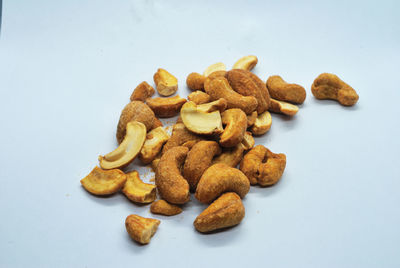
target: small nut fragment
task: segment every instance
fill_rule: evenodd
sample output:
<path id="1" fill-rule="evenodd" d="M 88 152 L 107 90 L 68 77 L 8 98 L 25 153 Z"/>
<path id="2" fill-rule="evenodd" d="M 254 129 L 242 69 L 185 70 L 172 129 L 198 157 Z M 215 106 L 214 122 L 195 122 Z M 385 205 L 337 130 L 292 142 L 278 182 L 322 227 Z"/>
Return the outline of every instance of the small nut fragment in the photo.
<path id="1" fill-rule="evenodd" d="M 241 222 L 245 215 L 245 209 L 243 205 L 240 197 L 235 193 L 230 192 L 222 195 L 217 199 L 208 207 L 195 219 L 194 224 L 196 230 L 203 233 L 218 230 L 229 227 L 237 225 Z"/>
<path id="2" fill-rule="evenodd" d="M 245 56 L 241 58 L 234 64 L 232 69 L 241 69 L 249 71 L 253 69 L 257 63 L 258 61 L 257 57 L 252 55 L 248 55 L 250 56 Z"/>
<path id="3" fill-rule="evenodd" d="M 145 218 L 134 214 L 127 216 L 125 223 L 126 229 L 131 238 L 137 242 L 141 244 L 147 244 L 149 243 L 151 238 L 155 233 L 160 223 L 160 221 L 156 219 L 149 218 Z"/>
<path id="4" fill-rule="evenodd" d="M 146 129 L 145 125 L 136 121 L 132 121 L 127 124 L 126 129 L 126 134 L 124 139 L 117 149 L 103 156 L 99 156 L 100 166 L 104 169 L 108 169 L 121 168 L 126 166 L 134 160 L 139 153 L 143 145 L 146 138 Z"/>
<path id="5" fill-rule="evenodd" d="M 243 138 L 242 142 L 241 142 L 244 148 L 244 150 L 249 150 L 254 147 L 255 143 L 255 141 L 251 133 L 251 132 L 246 131 Z"/>
<path id="6" fill-rule="evenodd" d="M 289 102 L 298 104 L 302 104 L 306 97 L 306 93 L 305 88 L 297 84 L 290 84 L 286 82 L 278 75 L 274 75 L 269 77 L 266 84 L 271 97 L 277 100 Z"/>
<path id="7" fill-rule="evenodd" d="M 205 203 L 210 203 L 217 198 L 223 193 L 228 192 L 235 192 L 242 198 L 247 194 L 250 188 L 250 183 L 246 176 L 239 170 L 235 168 L 230 167 L 226 164 L 218 163 L 220 164 L 215 164 L 208 168 L 203 174 L 197 186 L 195 196 L 200 202 Z"/>
<path id="8" fill-rule="evenodd" d="M 251 129 L 251 132 L 255 135 L 262 135 L 266 133 L 271 127 L 272 123 L 272 119 L 270 113 L 267 111 L 265 111 L 265 112 L 259 115 L 256 120 L 254 124 Z"/>
<path id="9" fill-rule="evenodd" d="M 230 86 L 226 78 L 222 77 L 217 77 L 210 81 L 208 86 L 205 86 L 205 92 L 211 96 L 211 100 L 217 100 L 223 97 L 227 102 L 227 109 L 234 108 L 238 108 L 242 110 L 247 114 L 252 113 L 256 108 L 258 104 L 257 99 L 252 96 L 243 96 L 233 90 Z"/>
<path id="10" fill-rule="evenodd" d="M 255 122 L 257 118 L 258 114 L 255 110 L 254 112 L 248 115 L 247 116 L 247 125 L 248 127 L 252 126 Z"/>
<path id="11" fill-rule="evenodd" d="M 96 166 L 87 176 L 80 181 L 83 187 L 89 192 L 95 195 L 109 195 L 114 193 L 118 191 L 122 188 L 126 181 L 127 177 L 122 171 L 118 169 L 106 170 L 101 169 Z"/>
<path id="12" fill-rule="evenodd" d="M 224 112 L 227 106 L 227 102 L 224 98 L 220 98 L 220 99 L 210 102 L 197 105 L 197 109 L 200 111 L 207 113 L 213 112 L 218 110 L 220 113 Z"/>
<path id="13" fill-rule="evenodd" d="M 125 136 L 126 130 L 126 125 L 131 121 L 136 121 L 140 122 L 144 124 L 147 130 L 151 130 L 154 124 L 154 120 L 156 120 L 154 113 L 146 104 L 141 101 L 132 101 L 125 106 L 121 113 L 120 118 L 118 123 L 116 136 L 119 144 L 121 143 Z"/>
<path id="14" fill-rule="evenodd" d="M 151 129 L 154 129 L 158 127 L 162 127 L 163 125 L 163 124 L 156 116 L 153 122 L 153 125 Z"/>
<path id="15" fill-rule="evenodd" d="M 147 99 L 147 105 L 152 109 L 156 116 L 163 118 L 173 117 L 174 116 L 178 114 L 182 106 L 186 101 L 186 99 L 182 98 L 178 95 L 175 95 L 177 96 L 166 98 L 157 98 Z"/>
<path id="16" fill-rule="evenodd" d="M 359 96 L 353 88 L 343 81 L 337 76 L 333 74 L 326 73 L 322 73 L 315 79 L 312 85 L 311 90 L 313 95 L 318 99 L 328 99 L 337 100 L 341 104 L 345 106 L 351 106 L 357 103 Z"/>
<path id="17" fill-rule="evenodd" d="M 185 160 L 186 156 L 188 152 L 188 148 L 182 146 L 178 146 L 170 149 L 164 153 L 159 162 L 156 171 L 155 180 L 160 196 L 167 201 L 174 204 L 183 204 L 189 201 L 189 184 L 180 173 L 181 167 Z"/>
<path id="18" fill-rule="evenodd" d="M 240 170 L 245 174 L 252 185 L 257 184 L 257 183 L 262 186 L 269 186 L 274 184 L 278 182 L 282 175 L 284 171 L 286 164 L 286 156 L 283 154 L 275 154 L 263 146 L 261 145 L 257 145 L 245 155 L 240 165 Z"/>
<path id="19" fill-rule="evenodd" d="M 226 147 L 233 147 L 239 144 L 243 139 L 244 134 L 247 128 L 247 118 L 245 113 L 242 110 L 234 108 L 236 109 L 229 109 L 222 113 L 222 123 L 226 126 L 222 134 L 221 134 L 219 142 L 221 146 Z"/>
<path id="20" fill-rule="evenodd" d="M 224 63 L 220 62 L 213 64 L 206 68 L 206 69 L 203 74 L 206 77 L 213 73 L 217 71 L 225 71 L 226 69 L 226 67 Z"/>
<path id="21" fill-rule="evenodd" d="M 134 90 L 130 98 L 131 101 L 137 100 L 138 101 L 143 101 L 143 102 L 148 98 L 152 96 L 155 92 L 154 88 L 151 86 L 145 81 L 144 81 L 138 85 Z"/>
<path id="22" fill-rule="evenodd" d="M 210 96 L 206 93 L 202 91 L 197 90 L 188 95 L 188 100 L 193 102 L 198 105 L 201 104 L 210 102 Z"/>
<path id="23" fill-rule="evenodd" d="M 137 171 L 133 171 L 126 174 L 127 176 L 127 180 L 122 190 L 122 191 L 128 199 L 129 199 L 134 202 L 141 203 L 150 203 L 154 201 L 156 197 L 156 186 L 152 184 L 149 184 L 145 183 L 140 179 L 139 174 Z"/>
<path id="24" fill-rule="evenodd" d="M 176 123 L 173 127 L 172 134 L 171 136 L 167 142 L 164 146 L 162 150 L 162 154 L 163 154 L 170 149 L 177 146 L 180 146 L 190 141 L 198 141 L 203 140 L 203 138 L 191 132 L 187 129 L 183 123 Z"/>
<path id="25" fill-rule="evenodd" d="M 179 214 L 182 212 L 182 208 L 176 205 L 170 204 L 164 200 L 160 199 L 152 203 L 150 207 L 150 211 L 154 214 L 159 214 L 169 216 L 171 216 Z"/>
<path id="26" fill-rule="evenodd" d="M 159 68 L 155 74 L 154 74 L 153 78 L 157 88 L 158 93 L 163 96 L 169 96 L 173 94 L 177 91 L 178 87 L 178 81 L 176 77 L 175 77 L 167 71 L 165 69 Z"/>
<path id="27" fill-rule="evenodd" d="M 193 90 L 204 90 L 204 82 L 206 78 L 205 76 L 195 72 L 189 74 L 186 80 L 186 83 L 189 88 Z"/>
<path id="28" fill-rule="evenodd" d="M 196 190 L 197 185 L 201 177 L 204 172 L 211 164 L 213 157 L 221 153 L 221 149 L 216 141 L 198 141 L 192 148 L 187 155 L 184 166 L 183 170 L 183 174 L 184 178 L 188 181 L 190 188 L 192 191 Z"/>
<path id="29" fill-rule="evenodd" d="M 195 133 L 200 134 L 209 134 L 218 133 L 223 130 L 222 125 L 221 116 L 219 111 L 207 112 L 198 109 L 196 103 L 189 101 L 183 105 L 180 114 L 183 122 L 187 129 Z"/>
<path id="30" fill-rule="evenodd" d="M 270 101 L 269 111 L 274 113 L 278 113 L 283 114 L 290 116 L 294 116 L 298 111 L 299 110 L 298 106 L 285 102 L 276 100 L 271 98 Z"/>
<path id="31" fill-rule="evenodd" d="M 169 137 L 167 133 L 162 126 L 154 129 L 147 133 L 145 142 L 144 143 L 139 155 L 139 159 L 145 164 L 147 164 L 153 161 L 161 150 L 164 143 L 168 141 Z"/>
<path id="32" fill-rule="evenodd" d="M 151 167 L 154 172 L 156 172 L 157 166 L 160 160 L 161 159 L 156 157 L 151 163 Z"/>
<path id="33" fill-rule="evenodd" d="M 243 142 L 234 147 L 228 148 L 223 148 L 223 152 L 219 155 L 213 159 L 212 164 L 222 163 L 234 168 L 235 167 L 239 164 L 243 157 L 243 153 L 245 149 Z"/>

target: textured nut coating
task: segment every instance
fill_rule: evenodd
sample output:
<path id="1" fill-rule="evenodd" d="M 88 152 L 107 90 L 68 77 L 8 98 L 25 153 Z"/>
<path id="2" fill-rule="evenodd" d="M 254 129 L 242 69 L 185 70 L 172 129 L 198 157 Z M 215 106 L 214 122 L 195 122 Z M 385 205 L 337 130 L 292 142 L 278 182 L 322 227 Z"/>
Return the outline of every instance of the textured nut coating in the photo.
<path id="1" fill-rule="evenodd" d="M 174 116 L 178 114 L 183 104 L 186 103 L 186 99 L 182 98 L 178 95 L 177 96 L 165 98 L 157 98 L 147 99 L 147 105 L 152 109 L 156 116 L 163 118 L 173 117 Z"/>
<path id="2" fill-rule="evenodd" d="M 210 102 L 210 96 L 206 93 L 202 91 L 197 90 L 188 95 L 188 100 L 193 102 L 198 105 Z"/>
<path id="3" fill-rule="evenodd" d="M 235 193 L 230 192 L 222 195 L 216 200 L 207 208 L 195 219 L 194 224 L 195 228 L 200 232 L 208 232 L 217 230 L 237 225 L 241 222 L 245 215 L 245 209 L 243 205 L 240 197 Z"/>
<path id="4" fill-rule="evenodd" d="M 221 149 L 216 141 L 200 141 L 194 145 L 187 155 L 184 166 L 183 170 L 183 174 L 184 178 L 188 181 L 190 188 L 192 191 L 196 190 L 197 185 L 201 177 L 204 172 L 211 164 L 213 157 L 221 153 Z"/>
<path id="5" fill-rule="evenodd" d="M 141 244 L 147 244 L 149 243 L 151 238 L 155 233 L 160 223 L 160 221 L 156 219 L 149 218 L 145 218 L 137 215 L 132 214 L 127 217 L 125 221 L 125 226 L 128 233 L 132 239 Z"/>
<path id="6" fill-rule="evenodd" d="M 305 101 L 306 95 L 305 88 L 297 84 L 290 84 L 286 82 L 278 75 L 274 75 L 269 77 L 266 84 L 271 97 L 277 100 L 290 102 L 292 103 L 301 104 Z"/>
<path id="7" fill-rule="evenodd" d="M 135 100 L 144 102 L 147 98 L 151 97 L 155 92 L 154 88 L 151 86 L 145 81 L 144 81 L 141 83 L 136 87 L 131 95 L 130 100 L 133 101 Z"/>
<path id="8" fill-rule="evenodd" d="M 208 204 L 217 198 L 223 193 L 228 192 L 235 192 L 242 198 L 247 194 L 250 188 L 250 183 L 246 176 L 239 170 L 235 168 L 230 167 L 226 164 L 218 163 L 220 164 L 215 164 L 208 168 L 203 174 L 198 184 L 195 196 L 200 202 Z"/>
<path id="9" fill-rule="evenodd" d="M 350 86 L 343 81 L 336 75 L 327 73 L 323 73 L 318 76 L 314 81 L 311 88 L 313 95 L 318 99 L 328 99 L 337 100 L 341 104 L 345 106 L 351 106 L 357 103 L 359 97 L 355 90 Z"/>
<path id="10" fill-rule="evenodd" d="M 155 74 L 154 74 L 153 78 L 157 88 L 158 93 L 163 96 L 169 96 L 173 94 L 177 91 L 178 87 L 178 82 L 177 78 L 167 71 L 165 69 L 159 68 Z"/>
<path id="11" fill-rule="evenodd" d="M 233 147 L 239 144 L 243 139 L 244 134 L 247 128 L 247 119 L 246 115 L 242 110 L 238 109 L 228 109 L 222 113 L 222 121 L 224 125 L 226 125 L 224 130 L 220 138 L 219 142 L 221 146 L 226 147 Z"/>
<path id="12" fill-rule="evenodd" d="M 179 146 L 171 149 L 166 152 L 161 158 L 157 166 L 155 177 L 155 180 L 160 196 L 167 201 L 174 204 L 183 204 L 189 201 L 189 185 L 180 172 L 181 167 L 185 160 L 186 156 L 188 152 L 188 147 Z"/>
<path id="13" fill-rule="evenodd" d="M 187 86 L 192 90 L 204 90 L 204 82 L 206 78 L 205 76 L 195 72 L 191 73 L 190 73 L 187 78 L 186 81 Z"/>
<path id="14" fill-rule="evenodd" d="M 127 179 L 127 177 L 121 170 L 117 169 L 107 170 L 103 170 L 96 166 L 87 176 L 80 181 L 83 187 L 89 192 L 95 195 L 109 195 L 114 193 L 120 190 L 124 185 Z"/>
<path id="15" fill-rule="evenodd" d="M 180 146 L 190 141 L 199 141 L 205 139 L 193 133 L 188 130 L 183 123 L 178 123 L 174 125 L 171 136 L 163 148 L 162 153 L 163 154 L 170 149 L 177 146 Z"/>
<path id="16" fill-rule="evenodd" d="M 235 167 L 239 164 L 243 157 L 243 155 L 245 148 L 242 143 L 241 143 L 237 145 L 237 146 L 229 148 L 223 148 L 223 152 L 221 154 L 214 158 L 212 164 L 222 163 L 227 165 L 231 167 Z"/>
<path id="17" fill-rule="evenodd" d="M 158 200 L 152 203 L 150 207 L 150 211 L 154 214 L 158 214 L 167 216 L 171 216 L 179 214 L 183 211 L 182 210 L 180 207 L 169 203 L 164 200 L 160 199 L 162 200 Z"/>

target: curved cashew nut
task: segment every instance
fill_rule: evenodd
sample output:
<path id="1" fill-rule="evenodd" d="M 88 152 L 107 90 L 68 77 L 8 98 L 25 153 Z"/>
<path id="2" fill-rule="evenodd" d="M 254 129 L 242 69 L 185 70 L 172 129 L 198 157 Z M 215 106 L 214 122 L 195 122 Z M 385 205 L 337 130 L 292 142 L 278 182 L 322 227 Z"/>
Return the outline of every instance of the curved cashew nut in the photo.
<path id="1" fill-rule="evenodd" d="M 220 62 L 213 64 L 206 68 L 206 69 L 203 74 L 206 78 L 207 77 L 211 74 L 217 71 L 225 71 L 226 69 L 226 67 L 224 63 Z"/>
<path id="2" fill-rule="evenodd" d="M 232 69 L 241 69 L 249 71 L 253 69 L 258 62 L 258 61 L 257 57 L 253 55 L 248 55 L 250 56 L 245 56 L 241 58 L 233 65 Z"/>
<path id="3" fill-rule="evenodd" d="M 133 171 L 126 174 L 127 176 L 127 180 L 122 190 L 126 197 L 132 201 L 138 203 L 150 203 L 154 201 L 156 197 L 156 186 L 152 184 L 149 184 L 145 183 L 140 179 L 139 174 L 137 171 Z"/>
<path id="4" fill-rule="evenodd" d="M 204 82 L 206 78 L 205 76 L 195 72 L 189 74 L 186 80 L 186 83 L 189 88 L 193 90 L 204 90 Z"/>
<path id="5" fill-rule="evenodd" d="M 265 111 L 265 112 L 257 116 L 257 118 L 254 124 L 251 128 L 251 132 L 255 135 L 262 135 L 266 133 L 266 132 L 270 130 L 272 123 L 272 118 L 269 112 L 267 111 Z"/>
<path id="6" fill-rule="evenodd" d="M 178 114 L 180 110 L 184 103 L 186 103 L 186 99 L 182 98 L 178 95 L 177 95 L 173 97 L 163 98 L 157 98 L 147 99 L 146 104 L 152 109 L 156 116 L 163 118 L 167 118 L 172 117 Z"/>
<path id="7" fill-rule="evenodd" d="M 221 164 L 215 164 L 208 168 L 203 174 L 197 186 L 195 196 L 200 202 L 205 203 L 209 203 L 219 197 L 222 193 L 229 192 L 235 192 L 242 198 L 247 194 L 250 188 L 250 183 L 246 176 L 239 170 L 220 163 Z"/>
<path id="8" fill-rule="evenodd" d="M 271 98 L 270 101 L 269 111 L 274 113 L 278 113 L 290 116 L 294 116 L 298 111 L 299 110 L 298 106 L 285 102 L 276 100 Z"/>
<path id="9" fill-rule="evenodd" d="M 101 169 L 96 166 L 87 176 L 80 181 L 83 187 L 89 192 L 95 195 L 109 195 L 114 193 L 120 190 L 124 185 L 127 179 L 127 177 L 122 171 L 118 169 L 106 170 Z"/>
<path id="10" fill-rule="evenodd" d="M 226 126 L 222 134 L 221 134 L 219 142 L 221 146 L 226 147 L 233 147 L 239 144 L 243 139 L 244 134 L 247 128 L 247 119 L 246 115 L 242 110 L 238 109 L 229 109 L 222 113 L 222 123 L 226 125 Z"/>
<path id="11" fill-rule="evenodd" d="M 198 134 L 209 134 L 218 133 L 222 131 L 222 127 L 221 116 L 219 111 L 207 112 L 198 109 L 197 105 L 190 101 L 183 105 L 180 113 L 183 122 L 186 127 L 191 131 Z"/>
<path id="12" fill-rule="evenodd" d="M 203 138 L 191 132 L 187 129 L 183 123 L 178 123 L 173 126 L 172 135 L 164 146 L 162 150 L 162 154 L 163 154 L 170 149 L 177 146 L 180 146 L 190 141 L 198 141 L 203 140 Z"/>
<path id="13" fill-rule="evenodd" d="M 161 150 L 164 143 L 168 141 L 169 137 L 167 133 L 162 126 L 154 129 L 147 133 L 145 141 L 139 154 L 139 159 L 145 164 L 147 164 L 153 161 Z"/>
<path id="14" fill-rule="evenodd" d="M 185 159 L 188 152 L 188 147 L 179 146 L 171 149 L 164 153 L 159 162 L 157 166 L 156 171 L 155 180 L 158 191 L 162 198 L 171 203 L 176 204 L 183 204 L 189 201 L 189 185 L 180 172 L 181 167 Z"/>
<path id="15" fill-rule="evenodd" d="M 278 75 L 274 75 L 269 77 L 266 84 L 271 97 L 277 100 L 289 102 L 299 104 L 303 103 L 306 97 L 306 93 L 305 88 L 297 84 L 290 84 L 285 81 Z"/>
<path id="16" fill-rule="evenodd" d="M 245 146 L 241 143 L 237 145 L 238 146 L 228 148 L 224 148 L 223 152 L 219 155 L 213 159 L 212 164 L 222 163 L 234 168 L 235 167 L 239 164 L 243 157 L 243 153 L 245 149 Z"/>

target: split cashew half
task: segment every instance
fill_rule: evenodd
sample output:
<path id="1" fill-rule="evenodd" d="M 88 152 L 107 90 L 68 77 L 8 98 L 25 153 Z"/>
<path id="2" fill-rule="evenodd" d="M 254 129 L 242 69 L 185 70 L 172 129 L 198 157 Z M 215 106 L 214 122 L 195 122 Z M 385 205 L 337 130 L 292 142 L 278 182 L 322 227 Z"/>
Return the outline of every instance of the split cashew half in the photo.
<path id="1" fill-rule="evenodd" d="M 186 99 L 182 98 L 178 95 L 177 95 L 173 97 L 163 98 L 155 98 L 147 99 L 146 104 L 152 109 L 156 116 L 163 118 L 167 118 L 172 117 L 178 114 L 182 106 L 186 101 Z"/>
<path id="2" fill-rule="evenodd" d="M 153 77 L 158 93 L 163 96 L 169 96 L 173 94 L 177 91 L 178 87 L 178 82 L 177 78 L 167 71 L 165 69 L 159 68 Z"/>
<path id="3" fill-rule="evenodd" d="M 122 171 L 118 169 L 108 170 L 103 170 L 96 166 L 87 176 L 80 181 L 83 187 L 89 192 L 95 195 L 107 195 L 114 194 L 122 188 L 126 181 L 127 177 Z"/>
<path id="4" fill-rule="evenodd" d="M 298 106 L 282 101 L 279 101 L 271 98 L 270 101 L 269 111 L 274 113 L 278 113 L 290 116 L 294 116 L 298 111 L 299 110 Z"/>
<path id="5" fill-rule="evenodd" d="M 222 123 L 226 126 L 222 134 L 221 134 L 219 142 L 221 146 L 226 147 L 233 147 L 239 144 L 243 139 L 244 134 L 247 128 L 247 118 L 245 113 L 239 109 L 236 108 L 232 109 L 228 109 L 222 113 Z"/>
<path id="6" fill-rule="evenodd" d="M 133 171 L 126 174 L 127 176 L 127 180 L 122 190 L 126 197 L 132 201 L 138 203 L 150 203 L 154 201 L 156 197 L 156 186 L 152 184 L 149 184 L 145 183 L 140 179 L 139 174 L 137 171 Z"/>
<path id="7" fill-rule="evenodd" d="M 191 131 L 198 134 L 208 134 L 219 133 L 223 130 L 222 125 L 221 116 L 219 111 L 205 112 L 200 109 L 198 109 L 197 105 L 193 102 L 189 101 L 183 105 L 180 114 L 183 122 L 186 127 Z"/>
<path id="8" fill-rule="evenodd" d="M 151 238 L 155 233 L 160 223 L 160 221 L 156 219 L 148 218 L 146 218 L 133 214 L 127 217 L 125 221 L 125 226 L 128 233 L 132 239 L 141 244 L 147 244 L 149 243 Z"/>
<path id="9" fill-rule="evenodd" d="M 272 123 L 272 118 L 269 112 L 267 111 L 265 111 L 265 112 L 257 116 L 257 120 L 256 118 L 254 125 L 251 128 L 251 132 L 255 135 L 262 135 L 266 133 L 266 132 L 270 130 Z"/>
<path id="10" fill-rule="evenodd" d="M 161 150 L 164 143 L 168 141 L 169 137 L 169 136 L 162 126 L 154 129 L 147 133 L 145 142 L 144 143 L 139 155 L 139 159 L 145 164 L 147 164 L 153 161 Z"/>
<path id="11" fill-rule="evenodd" d="M 213 73 L 217 71 L 225 71 L 226 69 L 226 67 L 224 63 L 220 62 L 213 64 L 206 68 L 206 69 L 203 74 L 206 77 Z"/>
<path id="12" fill-rule="evenodd" d="M 257 57 L 253 55 L 248 55 L 250 56 L 245 56 L 241 58 L 233 65 L 232 69 L 241 69 L 249 71 L 253 69 L 258 62 L 258 61 Z"/>

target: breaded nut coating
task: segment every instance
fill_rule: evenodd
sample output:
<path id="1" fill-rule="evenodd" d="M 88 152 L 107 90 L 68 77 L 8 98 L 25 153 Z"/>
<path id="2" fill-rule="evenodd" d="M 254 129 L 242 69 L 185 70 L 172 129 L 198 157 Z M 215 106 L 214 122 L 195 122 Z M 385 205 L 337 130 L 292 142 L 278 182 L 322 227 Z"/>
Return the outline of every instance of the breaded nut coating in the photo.
<path id="1" fill-rule="evenodd" d="M 228 192 L 235 192 L 242 198 L 247 194 L 250 188 L 250 183 L 246 176 L 239 170 L 235 168 L 230 167 L 226 164 L 218 163 L 220 164 L 215 164 L 208 168 L 203 174 L 199 182 L 196 190 L 195 197 L 201 202 L 206 204 L 210 203 L 217 198 L 223 193 Z"/>
<path id="2" fill-rule="evenodd" d="M 270 96 L 276 100 L 285 101 L 297 104 L 301 104 L 305 101 L 306 95 L 305 88 L 297 84 L 290 84 L 284 81 L 279 75 L 275 75 L 269 77 L 266 84 L 269 92 Z"/>
<path id="3" fill-rule="evenodd" d="M 151 97 L 155 92 L 154 88 L 151 86 L 145 81 L 144 81 L 138 85 L 134 90 L 130 98 L 131 101 L 137 100 L 139 101 L 143 101 L 143 103 L 146 99 Z"/>
<path id="4" fill-rule="evenodd" d="M 226 147 L 233 147 L 239 144 L 243 139 L 244 134 L 247 128 L 247 119 L 246 115 L 242 110 L 238 109 L 228 109 L 222 113 L 222 124 L 226 125 L 224 130 L 220 138 L 219 142 L 221 146 Z"/>
<path id="5" fill-rule="evenodd" d="M 164 200 L 160 199 L 162 200 L 158 200 L 152 203 L 150 207 L 150 211 L 154 214 L 158 214 L 167 216 L 171 216 L 179 214 L 182 212 L 182 209 L 178 206 L 171 204 L 170 204 Z"/>
<path id="6" fill-rule="evenodd" d="M 194 145 L 187 155 L 184 166 L 183 170 L 183 174 L 184 178 L 188 181 L 190 188 L 193 192 L 195 190 L 200 179 L 205 170 L 211 165 L 212 160 L 214 156 L 221 153 L 221 149 L 216 141 L 200 141 Z"/>
<path id="7" fill-rule="evenodd" d="M 155 181 L 158 190 L 161 197 L 167 201 L 174 204 L 183 204 L 189 201 L 189 184 L 180 173 L 181 167 L 185 160 L 187 154 L 189 150 L 187 147 L 179 146 L 171 149 L 166 152 L 161 158 L 156 168 Z"/>

